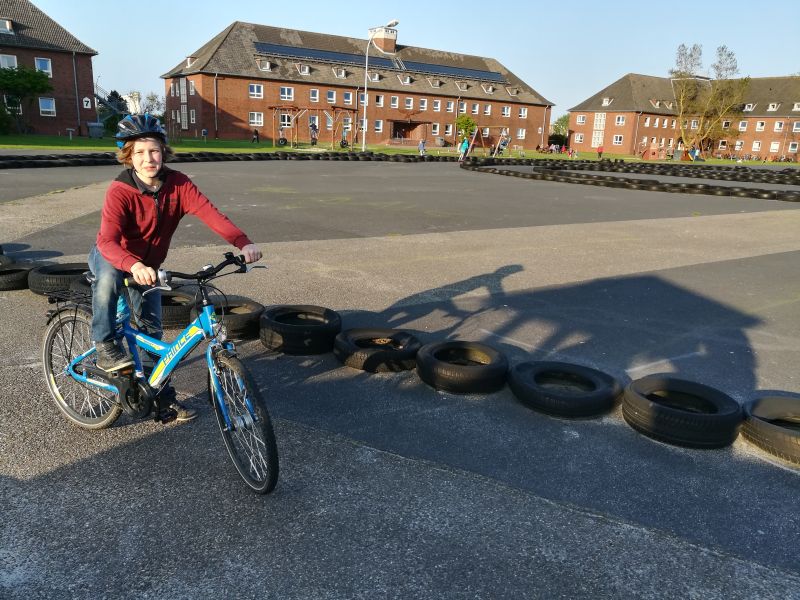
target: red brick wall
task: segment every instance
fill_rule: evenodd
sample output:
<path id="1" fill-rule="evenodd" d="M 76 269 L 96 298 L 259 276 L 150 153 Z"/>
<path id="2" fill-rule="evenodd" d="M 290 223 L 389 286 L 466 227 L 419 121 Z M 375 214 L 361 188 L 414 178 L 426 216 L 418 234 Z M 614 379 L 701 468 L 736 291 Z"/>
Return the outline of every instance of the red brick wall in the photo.
<path id="1" fill-rule="evenodd" d="M 327 130 L 324 110 L 351 111 L 354 126 L 358 124 L 363 115 L 363 106 L 358 104 L 357 86 L 336 86 L 299 82 L 281 82 L 232 77 L 218 77 L 216 94 L 218 105 L 216 123 L 214 112 L 214 95 L 215 77 L 207 75 L 195 75 L 186 78 L 195 82 L 195 95 L 189 95 L 187 82 L 187 118 L 191 109 L 196 111 L 196 122 L 181 130 L 182 135 L 197 137 L 203 128 L 207 129 L 210 137 L 225 139 L 250 139 L 253 127 L 248 122 L 250 112 L 263 112 L 263 125 L 258 128 L 263 141 L 278 137 L 279 111 L 270 107 L 296 107 L 295 115 L 305 108 L 308 112 L 299 117 L 296 139 L 303 142 L 309 141 L 308 116 L 316 114 L 320 125 L 319 144 L 330 144 L 332 133 Z M 367 108 L 368 128 L 367 143 L 372 144 L 387 144 L 392 136 L 392 121 L 403 121 L 439 123 L 439 133 L 434 135 L 430 125 L 419 124 L 407 136 L 415 141 L 425 137 L 432 148 L 436 137 L 444 137 L 448 143 L 455 143 L 455 120 L 458 115 L 458 98 L 428 94 L 412 93 L 399 89 L 389 91 L 368 88 L 370 102 Z M 490 127 L 490 137 L 482 140 L 487 145 L 495 143 L 499 137 L 500 127 L 507 127 L 512 137 L 511 145 L 532 148 L 548 139 L 545 132 L 549 130 L 550 112 L 545 107 L 511 102 L 504 98 L 499 100 L 467 100 L 467 112 L 481 127 Z M 180 111 L 178 78 L 164 81 L 167 104 L 167 118 L 171 119 L 174 111 Z M 249 83 L 263 84 L 263 99 L 254 99 L 249 97 Z M 294 87 L 294 101 L 280 100 L 281 86 Z M 327 102 L 327 90 L 336 90 L 336 101 L 333 106 Z M 319 102 L 311 102 L 309 90 L 319 89 Z M 383 131 L 379 134 L 374 131 L 374 120 L 383 120 Z M 344 92 L 352 92 L 353 103 L 348 105 L 344 104 Z M 337 142 L 341 136 L 341 124 L 337 119 L 334 138 Z M 393 95 L 399 98 L 399 108 L 390 108 L 390 99 Z M 473 102 L 480 103 L 479 115 L 473 115 L 470 108 Z M 384 107 L 378 107 L 375 100 L 377 94 L 384 95 Z M 502 106 L 511 107 L 511 117 L 502 117 Z M 454 102 L 454 113 L 445 112 L 448 99 Z M 405 110 L 405 100 L 413 97 L 413 110 Z M 419 100 L 423 98 L 428 100 L 427 110 L 421 112 Z M 445 136 L 446 124 L 453 124 L 454 135 Z M 442 102 L 440 112 L 433 111 L 433 102 L 438 99 Z M 524 140 L 517 139 L 517 131 L 520 127 L 526 130 Z M 519 118 L 520 106 L 528 109 L 526 118 Z M 491 104 L 491 116 L 483 115 L 484 106 Z M 170 83 L 175 83 L 176 96 L 170 94 Z"/>
<path id="2" fill-rule="evenodd" d="M 67 135 L 67 128 L 75 129 L 75 135 L 87 135 L 86 122 L 95 120 L 93 74 L 91 56 L 82 54 L 75 54 L 75 70 L 73 70 L 73 53 L 5 47 L 0 46 L 0 54 L 13 55 L 17 57 L 17 66 L 35 67 L 35 58 L 47 58 L 51 59 L 52 77 L 49 81 L 53 87 L 52 91 L 35 97 L 31 102 L 22 104 L 23 119 L 33 133 L 56 135 Z M 40 116 L 38 97 L 51 97 L 55 99 L 56 116 Z M 83 98 L 90 98 L 91 108 L 83 109 Z M 75 89 L 76 79 L 73 73 L 77 73 L 77 85 L 78 91 L 77 104 Z"/>

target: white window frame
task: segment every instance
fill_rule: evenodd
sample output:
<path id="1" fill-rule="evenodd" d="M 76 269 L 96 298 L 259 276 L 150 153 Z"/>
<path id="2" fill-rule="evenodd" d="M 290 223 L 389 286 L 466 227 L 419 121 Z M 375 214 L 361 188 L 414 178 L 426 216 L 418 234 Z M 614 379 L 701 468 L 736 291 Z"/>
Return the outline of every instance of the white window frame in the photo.
<path id="1" fill-rule="evenodd" d="M 625 124 L 625 116 L 623 115 L 617 115 L 615 118 L 615 125 L 618 126 L 624 126 Z"/>
<path id="2" fill-rule="evenodd" d="M 501 116 L 505 118 L 510 118 L 511 114 L 511 107 L 508 105 L 503 105 L 501 109 Z"/>
<path id="3" fill-rule="evenodd" d="M 190 109 L 189 112 L 189 120 L 191 124 L 195 124 L 196 122 L 196 110 L 194 109 Z"/>
<path id="4" fill-rule="evenodd" d="M 40 57 L 35 57 L 34 62 L 36 70 L 47 74 L 49 78 L 53 78 L 52 67 L 52 61 L 50 58 Z M 46 61 L 46 68 L 42 68 L 38 65 L 39 61 Z"/>
<path id="5" fill-rule="evenodd" d="M 645 119 L 643 126 L 645 127 L 649 127 L 651 122 L 651 118 L 650 116 L 646 116 Z"/>
<path id="6" fill-rule="evenodd" d="M 273 63 L 268 60 L 262 59 L 257 59 L 257 65 L 260 71 L 268 72 L 272 70 Z"/>
<path id="7" fill-rule="evenodd" d="M 187 130 L 189 129 L 187 104 L 181 104 L 180 110 L 181 116 L 181 130 Z"/>
<path id="8" fill-rule="evenodd" d="M 753 152 L 757 152 L 761 150 L 761 141 L 757 140 L 756 140 L 752 142 L 752 146 L 751 149 Z"/>
<path id="9" fill-rule="evenodd" d="M 399 96 L 391 96 L 390 99 L 390 108 L 395 108 L 395 109 L 399 108 Z"/>
<path id="10" fill-rule="evenodd" d="M 374 132 L 377 133 L 382 133 L 383 131 L 383 120 L 375 120 L 374 123 Z"/>
<path id="11" fill-rule="evenodd" d="M 518 140 L 522 140 L 526 139 L 526 128 L 518 128 L 517 131 L 516 137 Z"/>
<path id="12" fill-rule="evenodd" d="M 727 148 L 727 140 L 720 140 L 718 145 L 718 149 L 721 150 L 726 150 Z"/>
<path id="13" fill-rule="evenodd" d="M 751 103 L 747 103 L 744 108 L 743 111 L 746 112 L 751 112 L 754 110 L 755 106 L 755 104 Z"/>
<path id="14" fill-rule="evenodd" d="M 473 102 L 471 106 L 471 114 L 477 115 L 480 111 L 480 104 L 476 102 Z"/>
<path id="15" fill-rule="evenodd" d="M 380 73 L 375 72 L 371 72 L 370 74 L 369 72 L 369 80 L 373 82 L 377 82 L 380 81 L 381 77 Z"/>
<path id="16" fill-rule="evenodd" d="M 435 99 L 434 99 L 432 103 L 432 108 L 433 112 L 441 112 L 441 100 Z"/>
<path id="17" fill-rule="evenodd" d="M 279 113 L 279 128 L 293 128 L 293 122 L 291 113 Z"/>
<path id="18" fill-rule="evenodd" d="M 461 114 L 466 114 L 467 112 L 467 106 L 466 101 L 459 101 L 458 106 L 458 112 Z"/>
<path id="19" fill-rule="evenodd" d="M 458 90 L 461 91 L 465 91 L 468 89 L 468 85 L 466 82 L 462 81 L 456 81 L 455 84 Z"/>
<path id="20" fill-rule="evenodd" d="M 294 87 L 284 86 L 280 86 L 280 100 L 289 101 L 294 101 Z"/>
<path id="21" fill-rule="evenodd" d="M 757 132 L 761 132 L 765 130 L 765 125 L 766 125 L 765 121 L 757 121 L 756 124 L 755 131 Z"/>
<path id="22" fill-rule="evenodd" d="M 20 115 L 23 113 L 22 109 L 22 105 L 19 99 L 17 101 L 17 105 L 12 108 L 8 101 L 7 95 L 3 95 L 3 103 L 6 107 L 7 110 L 16 112 L 14 113 Z"/>
<path id="23" fill-rule="evenodd" d="M 384 95 L 382 94 L 377 94 L 375 97 L 375 106 L 378 107 L 383 107 L 384 105 Z"/>
<path id="24" fill-rule="evenodd" d="M 363 106 L 368 103 L 368 96 L 363 93 L 359 93 L 359 106 Z"/>
<path id="25" fill-rule="evenodd" d="M 336 90 L 327 90 L 326 95 L 326 100 L 328 104 L 335 104 L 336 102 Z"/>
<path id="26" fill-rule="evenodd" d="M 792 131 L 793 133 L 800 132 L 800 121 L 794 121 L 793 124 Z"/>
<path id="27" fill-rule="evenodd" d="M 518 118 L 525 119 L 528 117 L 528 108 L 526 107 L 519 107 Z"/>
<path id="28" fill-rule="evenodd" d="M 614 134 L 612 140 L 612 145 L 617 146 L 622 146 L 623 142 L 624 136 L 620 134 Z"/>
<path id="29" fill-rule="evenodd" d="M 419 110 L 422 111 L 427 111 L 428 103 L 428 99 L 426 98 L 420 98 L 419 101 Z"/>
<path id="30" fill-rule="evenodd" d="M 449 100 L 447 101 L 446 102 L 446 112 L 451 113 L 455 112 L 454 111 L 455 106 L 454 101 L 450 100 Z"/>
<path id="31" fill-rule="evenodd" d="M 694 130 L 698 129 L 699 125 L 699 120 L 697 119 L 692 119 L 690 122 L 690 127 L 693 131 Z"/>
<path id="32" fill-rule="evenodd" d="M 723 120 L 722 123 L 722 129 L 729 129 L 731 125 L 731 121 L 729 120 Z"/>
<path id="33" fill-rule="evenodd" d="M 39 97 L 39 112 L 40 116 L 52 117 L 56 117 L 57 115 L 55 98 L 51 97 Z M 50 101 L 52 104 L 52 109 L 47 109 L 43 108 L 43 101 Z"/>
<path id="34" fill-rule="evenodd" d="M 17 68 L 18 64 L 16 55 L 0 54 L 0 68 Z"/>
<path id="35" fill-rule="evenodd" d="M 793 141 L 789 143 L 788 150 L 789 153 L 797 153 L 798 151 L 798 143 L 797 141 Z"/>
<path id="36" fill-rule="evenodd" d="M 414 104 L 414 98 L 412 97 L 406 97 L 404 101 L 404 106 L 406 110 L 413 110 Z"/>
<path id="37" fill-rule="evenodd" d="M 346 69 L 342 67 L 332 67 L 333 72 L 335 77 L 341 79 L 342 79 L 346 78 L 347 74 Z"/>
<path id="38" fill-rule="evenodd" d="M 482 137 L 487 138 L 490 136 L 490 128 L 488 127 L 484 127 L 483 129 L 482 127 L 481 135 Z"/>
<path id="39" fill-rule="evenodd" d="M 254 127 L 263 127 L 263 112 L 249 112 L 249 126 Z"/>
<path id="40" fill-rule="evenodd" d="M 353 92 L 349 91 L 344 91 L 343 94 L 343 103 L 346 105 L 352 105 L 353 103 Z"/>
<path id="41" fill-rule="evenodd" d="M 300 63 L 296 63 L 296 67 L 299 74 L 303 76 L 307 76 L 310 75 L 310 67 L 308 64 Z"/>
<path id="42" fill-rule="evenodd" d="M 453 130 L 453 125 L 452 123 L 448 123 L 446 124 L 445 125 L 445 136 L 452 136 Z"/>
<path id="43" fill-rule="evenodd" d="M 653 121 L 653 125 L 651 125 L 655 128 L 659 128 L 660 119 L 659 117 L 655 117 Z M 691 128 L 695 129 L 697 128 L 696 124 L 698 123 L 695 119 L 693 122 L 693 127 Z"/>
<path id="44" fill-rule="evenodd" d="M 309 91 L 309 98 L 310 102 L 317 103 L 319 102 L 319 89 L 317 88 L 311 88 Z"/>
<path id="45" fill-rule="evenodd" d="M 743 132 L 747 130 L 748 121 L 746 120 L 740 120 L 738 127 L 738 131 Z"/>
<path id="46" fill-rule="evenodd" d="M 317 130 L 319 130 L 319 116 L 317 115 L 309 115 L 309 117 L 308 124 L 310 128 L 312 125 L 316 126 Z"/>
<path id="47" fill-rule="evenodd" d="M 585 114 L 581 114 L 576 116 L 576 124 L 578 125 L 582 125 L 586 123 L 586 116 Z"/>
<path id="48" fill-rule="evenodd" d="M 402 85 L 411 85 L 412 83 L 412 79 L 410 75 L 403 75 L 397 74 L 398 79 Z"/>
<path id="49" fill-rule="evenodd" d="M 610 97 L 604 97 L 602 100 L 601 104 L 603 107 L 610 106 L 612 103 L 614 99 Z"/>
<path id="50" fill-rule="evenodd" d="M 780 147 L 780 142 L 778 141 L 773 141 L 772 143 L 771 141 L 769 152 L 772 153 L 776 153 L 779 151 Z"/>
<path id="51" fill-rule="evenodd" d="M 484 107 L 483 111 L 483 115 L 488 116 L 490 116 L 492 111 L 492 105 L 490 104 L 485 104 Z"/>
<path id="52" fill-rule="evenodd" d="M 343 117 L 342 122 L 342 127 L 343 131 L 348 132 L 352 131 L 352 117 Z"/>
<path id="53" fill-rule="evenodd" d="M 576 133 L 574 137 L 574 143 L 583 143 L 584 139 L 584 134 L 582 133 Z"/>
<path id="54" fill-rule="evenodd" d="M 15 35 L 15 31 L 13 29 L 12 21 L 9 19 L 0 18 L 0 34 L 9 35 Z"/>
<path id="55" fill-rule="evenodd" d="M 439 135 L 440 125 L 439 123 L 432 123 L 431 126 L 431 135 L 437 136 Z"/>
<path id="56" fill-rule="evenodd" d="M 189 95 L 196 95 L 195 83 L 194 80 L 189 80 Z"/>
<path id="57" fill-rule="evenodd" d="M 779 103 L 772 102 L 774 103 L 768 103 L 767 111 L 772 112 L 777 111 L 778 107 L 779 107 Z"/>
<path id="58" fill-rule="evenodd" d="M 331 131 L 333 129 L 333 125 L 334 121 L 332 116 L 326 115 L 326 129 L 327 131 Z"/>
<path id="59" fill-rule="evenodd" d="M 263 84 L 253 83 L 249 83 L 248 92 L 250 99 L 263 99 Z"/>
<path id="60" fill-rule="evenodd" d="M 742 140 L 736 140 L 735 143 L 734 147 L 735 151 L 741 151 L 743 148 L 744 141 Z"/>
<path id="61" fill-rule="evenodd" d="M 774 124 L 774 132 L 783 132 L 784 126 L 784 122 L 782 121 L 776 121 Z"/>

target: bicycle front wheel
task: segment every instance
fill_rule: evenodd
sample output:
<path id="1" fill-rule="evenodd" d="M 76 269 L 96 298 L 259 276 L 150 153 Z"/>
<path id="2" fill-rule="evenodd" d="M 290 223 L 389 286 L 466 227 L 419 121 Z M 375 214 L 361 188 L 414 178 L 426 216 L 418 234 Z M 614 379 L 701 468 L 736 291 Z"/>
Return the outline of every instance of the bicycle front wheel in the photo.
<path id="1" fill-rule="evenodd" d="M 246 368 L 237 357 L 221 355 L 215 358 L 215 366 L 223 397 L 217 397 L 216 390 L 209 376 L 209 392 L 212 398 L 216 416 L 226 448 L 239 474 L 248 486 L 257 493 L 266 494 L 273 490 L 278 480 L 279 464 L 276 441 L 271 421 L 263 397 Z M 224 405 L 231 423 L 230 428 L 226 423 L 220 406 Z M 248 401 L 252 410 L 248 409 Z"/>
<path id="2" fill-rule="evenodd" d="M 91 335 L 91 316 L 82 310 L 65 310 L 56 314 L 46 328 L 42 348 L 42 360 L 45 378 L 50 392 L 58 408 L 70 422 L 82 428 L 94 430 L 106 428 L 113 424 L 120 415 L 122 410 L 115 393 L 76 380 L 69 373 L 67 368 L 74 359 L 92 346 Z M 85 360 L 92 360 L 91 356 Z"/>

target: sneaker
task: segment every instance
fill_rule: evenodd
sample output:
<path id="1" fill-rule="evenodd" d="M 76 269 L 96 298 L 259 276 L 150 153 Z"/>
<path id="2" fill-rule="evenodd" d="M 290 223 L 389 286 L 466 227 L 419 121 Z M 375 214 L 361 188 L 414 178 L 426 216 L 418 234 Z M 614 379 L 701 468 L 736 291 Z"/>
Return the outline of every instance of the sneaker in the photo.
<path id="1" fill-rule="evenodd" d="M 133 359 L 125 352 L 120 349 L 114 340 L 110 341 L 98 342 L 95 344 L 97 352 L 96 366 L 101 369 L 107 372 L 116 371 L 133 365 Z"/>
<path id="2" fill-rule="evenodd" d="M 177 415 L 176 420 L 182 422 L 192 420 L 198 416 L 197 410 L 186 406 L 177 400 L 175 389 L 168 383 L 161 391 L 158 395 L 159 400 L 169 409 L 173 410 Z"/>

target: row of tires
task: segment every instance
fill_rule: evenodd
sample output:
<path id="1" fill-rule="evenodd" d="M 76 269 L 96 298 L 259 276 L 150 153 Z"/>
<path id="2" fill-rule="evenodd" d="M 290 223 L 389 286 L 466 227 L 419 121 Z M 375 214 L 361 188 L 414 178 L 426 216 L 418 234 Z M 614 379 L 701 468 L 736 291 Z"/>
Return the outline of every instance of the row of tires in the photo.
<path id="1" fill-rule="evenodd" d="M 540 181 L 549 181 L 633 190 L 739 197 L 792 202 L 800 202 L 800 191 L 784 191 L 732 186 L 717 186 L 706 184 L 676 183 L 664 183 L 657 180 L 628 178 L 577 173 L 561 170 L 540 169 L 533 172 L 527 172 L 466 164 L 462 164 L 462 168 L 471 170 Z"/>
<path id="2" fill-rule="evenodd" d="M 800 466 L 800 399 L 780 396 L 762 397 L 742 406 L 720 391 L 701 384 L 664 375 L 653 375 L 633 381 L 624 387 L 611 375 L 585 366 L 562 362 L 522 362 L 511 367 L 503 353 L 485 344 L 466 341 L 444 341 L 423 345 L 412 332 L 396 329 L 366 328 L 342 329 L 341 316 L 329 308 L 307 305 L 283 305 L 268 307 L 240 295 L 214 298 L 219 318 L 232 339 L 259 339 L 266 350 L 292 355 L 313 355 L 331 352 L 344 366 L 374 373 L 396 372 L 415 369 L 421 380 L 437 390 L 460 394 L 497 392 L 507 384 L 515 397 L 524 405 L 539 412 L 563 418 L 589 418 L 610 412 L 621 399 L 623 419 L 636 431 L 665 443 L 698 448 L 719 448 L 731 444 L 739 434 L 767 452 Z M 85 262 L 37 267 L 27 271 L 30 290 L 43 294 L 67 287 L 75 291 L 91 293 L 82 274 L 89 268 Z M 194 292 L 177 290 L 162 293 L 162 315 L 165 328 L 184 327 L 194 318 Z"/>
<path id="3" fill-rule="evenodd" d="M 176 163 L 234 161 L 304 160 L 359 161 L 424 162 L 454 162 L 458 160 L 455 156 L 419 155 L 391 155 L 369 152 L 358 153 L 354 152 L 333 152 L 307 153 L 278 151 L 280 152 L 241 153 L 237 154 L 208 152 L 190 153 L 179 153 L 170 161 Z M 25 168 L 39 168 L 85 166 L 118 165 L 114 153 L 98 153 L 83 155 L 52 155 L 0 157 L 0 169 Z"/>

